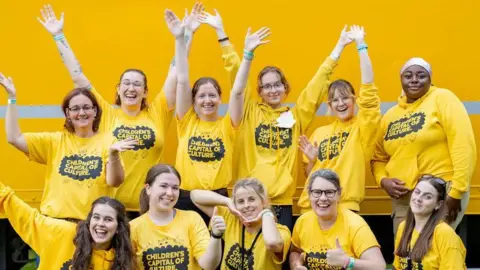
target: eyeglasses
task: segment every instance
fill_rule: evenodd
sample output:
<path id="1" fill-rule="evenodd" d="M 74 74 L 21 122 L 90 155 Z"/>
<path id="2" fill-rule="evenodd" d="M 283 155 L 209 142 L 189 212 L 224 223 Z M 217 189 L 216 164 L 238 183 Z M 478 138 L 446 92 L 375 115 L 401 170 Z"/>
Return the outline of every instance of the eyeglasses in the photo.
<path id="1" fill-rule="evenodd" d="M 336 189 L 321 190 L 319 189 L 312 189 L 310 192 L 311 195 L 315 198 L 320 198 L 324 193 L 327 198 L 333 198 L 335 195 L 337 191 Z"/>
<path id="2" fill-rule="evenodd" d="M 439 184 L 443 186 L 447 185 L 446 184 L 445 180 L 442 179 L 442 178 L 434 176 L 435 175 L 429 174 L 423 174 L 419 177 L 418 181 L 433 179 Z"/>
<path id="3" fill-rule="evenodd" d="M 343 104 L 345 104 L 349 102 L 353 97 L 354 96 L 344 96 L 346 97 L 336 98 L 335 98 L 329 101 L 330 104 L 334 104 L 332 103 L 338 104 L 341 100 Z"/>
<path id="4" fill-rule="evenodd" d="M 138 81 L 131 82 L 129 81 L 123 81 L 122 84 L 123 85 L 128 88 L 131 84 L 134 88 L 139 88 L 143 87 L 143 83 L 142 83 Z"/>
<path id="5" fill-rule="evenodd" d="M 261 86 L 262 89 L 270 91 L 274 88 L 278 90 L 278 89 L 282 89 L 284 86 L 284 84 L 280 81 L 277 82 L 273 84 L 266 84 Z"/>
<path id="6" fill-rule="evenodd" d="M 87 113 L 90 112 L 92 112 L 94 110 L 95 106 L 89 105 L 84 105 L 82 106 L 75 106 L 68 108 L 69 111 L 74 113 L 78 113 L 82 110 Z"/>

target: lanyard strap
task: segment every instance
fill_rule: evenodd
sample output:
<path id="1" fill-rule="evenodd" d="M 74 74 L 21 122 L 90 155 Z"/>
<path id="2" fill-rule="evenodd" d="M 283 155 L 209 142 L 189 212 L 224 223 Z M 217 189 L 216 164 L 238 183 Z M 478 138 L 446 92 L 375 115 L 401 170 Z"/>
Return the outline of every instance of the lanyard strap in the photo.
<path id="1" fill-rule="evenodd" d="M 250 256 L 258 238 L 262 232 L 262 229 L 259 230 L 256 235 L 252 243 L 251 247 L 247 250 L 245 250 L 245 226 L 242 226 L 242 239 L 241 254 L 241 266 L 240 270 L 243 270 L 244 268 L 244 257 L 245 253 L 244 252 L 246 251 L 247 258 L 247 262 L 248 264 L 248 259 Z"/>

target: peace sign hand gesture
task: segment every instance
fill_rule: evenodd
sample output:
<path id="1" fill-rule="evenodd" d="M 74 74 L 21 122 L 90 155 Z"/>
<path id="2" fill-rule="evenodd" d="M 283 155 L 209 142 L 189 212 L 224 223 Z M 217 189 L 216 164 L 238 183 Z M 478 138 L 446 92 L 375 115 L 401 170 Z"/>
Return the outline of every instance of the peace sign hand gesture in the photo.
<path id="1" fill-rule="evenodd" d="M 37 18 L 40 23 L 44 26 L 46 30 L 54 36 L 63 33 L 64 19 L 64 14 L 62 11 L 60 18 L 60 20 L 58 20 L 53 10 L 52 6 L 49 4 L 42 7 L 44 8 L 40 10 L 43 18 L 43 22 L 38 16 Z"/>
<path id="2" fill-rule="evenodd" d="M 6 78 L 1 72 L 0 75 L 0 83 L 6 90 L 9 97 L 10 98 L 15 98 L 16 96 L 16 90 L 11 77 Z"/>
<path id="3" fill-rule="evenodd" d="M 245 50 L 249 52 L 253 52 L 256 48 L 262 45 L 271 42 L 268 40 L 263 40 L 266 38 L 271 35 L 270 29 L 266 27 L 262 27 L 261 29 L 252 34 L 251 33 L 251 28 L 248 28 L 248 30 L 245 39 Z"/>

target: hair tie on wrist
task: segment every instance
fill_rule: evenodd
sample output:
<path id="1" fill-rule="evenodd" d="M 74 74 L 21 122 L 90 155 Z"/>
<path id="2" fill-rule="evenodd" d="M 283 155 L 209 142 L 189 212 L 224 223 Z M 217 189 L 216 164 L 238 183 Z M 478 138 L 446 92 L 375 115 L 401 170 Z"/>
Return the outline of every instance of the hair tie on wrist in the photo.
<path id="1" fill-rule="evenodd" d="M 229 39 L 229 37 L 224 37 L 226 38 L 218 39 L 219 44 L 220 43 L 226 41 L 230 40 Z"/>

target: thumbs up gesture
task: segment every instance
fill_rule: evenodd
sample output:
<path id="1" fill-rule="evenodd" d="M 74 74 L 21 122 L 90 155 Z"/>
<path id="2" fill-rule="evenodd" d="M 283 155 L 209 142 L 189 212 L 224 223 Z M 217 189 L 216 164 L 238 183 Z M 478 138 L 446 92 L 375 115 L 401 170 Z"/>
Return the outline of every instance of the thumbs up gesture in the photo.
<path id="1" fill-rule="evenodd" d="M 210 221 L 210 225 L 212 229 L 212 234 L 218 237 L 221 237 L 225 231 L 226 230 L 226 226 L 225 221 L 223 217 L 218 215 L 217 213 L 218 211 L 217 207 L 214 207 L 213 213 Z"/>
<path id="2" fill-rule="evenodd" d="M 336 240 L 336 248 L 334 249 L 328 250 L 326 255 L 327 259 L 327 264 L 330 266 L 343 267 L 345 264 L 348 259 L 349 261 L 349 256 L 346 254 L 342 248 L 338 238 Z"/>

